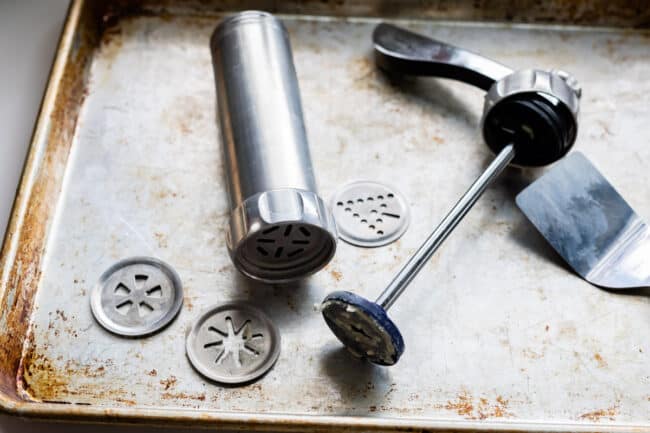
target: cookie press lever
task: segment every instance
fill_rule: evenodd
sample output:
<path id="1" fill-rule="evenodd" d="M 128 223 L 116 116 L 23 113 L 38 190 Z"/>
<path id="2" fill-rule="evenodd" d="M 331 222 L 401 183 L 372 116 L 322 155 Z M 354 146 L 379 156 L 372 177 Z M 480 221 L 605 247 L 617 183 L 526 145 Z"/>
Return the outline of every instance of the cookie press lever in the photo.
<path id="1" fill-rule="evenodd" d="M 481 127 L 485 142 L 496 155 L 494 160 L 471 186 L 437 227 L 402 268 L 374 302 L 344 290 L 332 293 L 323 300 L 322 312 L 326 322 L 333 332 L 352 353 L 377 364 L 391 365 L 396 363 L 404 350 L 404 342 L 399 330 L 386 313 L 422 268 L 480 197 L 493 180 L 511 163 L 522 166 L 543 166 L 559 160 L 570 150 L 576 138 L 579 101 L 581 92 L 575 79 L 565 72 L 533 69 L 514 71 L 496 62 L 466 50 L 422 36 L 389 24 L 380 24 L 374 29 L 373 40 L 377 66 L 391 74 L 432 76 L 456 79 L 486 90 Z"/>
<path id="2" fill-rule="evenodd" d="M 373 38 L 376 63 L 382 69 L 392 74 L 401 75 L 433 76 L 458 80 L 486 90 L 481 126 L 485 143 L 497 154 L 509 144 L 514 144 L 512 163 L 522 166 L 543 166 L 559 160 L 569 151 L 575 141 L 577 130 L 577 118 L 581 91 L 576 80 L 565 71 L 530 69 L 515 71 L 501 64 L 477 54 L 382 22 L 374 29 Z"/>

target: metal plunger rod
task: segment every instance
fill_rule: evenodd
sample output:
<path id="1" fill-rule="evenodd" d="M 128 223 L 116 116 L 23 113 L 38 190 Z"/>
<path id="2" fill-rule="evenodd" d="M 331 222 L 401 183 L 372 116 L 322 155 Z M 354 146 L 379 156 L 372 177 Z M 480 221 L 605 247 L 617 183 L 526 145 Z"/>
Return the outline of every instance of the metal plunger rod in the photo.
<path id="1" fill-rule="evenodd" d="M 379 296 L 376 303 L 386 310 L 390 308 L 417 274 L 481 196 L 485 190 L 498 175 L 505 169 L 515 156 L 514 144 L 510 144 L 502 149 L 485 171 L 481 174 L 428 238 L 403 267 Z"/>

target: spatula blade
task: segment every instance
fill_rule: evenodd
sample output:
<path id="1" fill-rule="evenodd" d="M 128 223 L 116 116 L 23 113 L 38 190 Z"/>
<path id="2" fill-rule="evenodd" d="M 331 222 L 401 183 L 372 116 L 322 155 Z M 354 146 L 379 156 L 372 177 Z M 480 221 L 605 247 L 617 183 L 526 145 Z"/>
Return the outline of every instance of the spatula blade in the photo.
<path id="1" fill-rule="evenodd" d="M 549 171 L 521 192 L 515 200 L 521 210 L 552 246 L 577 273 L 588 281 L 599 286 L 615 289 L 649 286 L 650 263 L 648 258 L 650 251 L 650 237 L 648 228 L 623 198 L 594 166 L 580 152 L 574 152 L 559 162 Z"/>

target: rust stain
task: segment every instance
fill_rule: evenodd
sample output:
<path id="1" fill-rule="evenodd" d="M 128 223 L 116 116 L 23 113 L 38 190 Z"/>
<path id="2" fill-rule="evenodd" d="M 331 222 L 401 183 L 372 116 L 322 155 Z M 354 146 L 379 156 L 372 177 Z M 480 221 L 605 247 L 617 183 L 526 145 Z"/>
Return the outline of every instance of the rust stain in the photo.
<path id="1" fill-rule="evenodd" d="M 169 399 L 175 400 L 179 399 L 186 400 L 193 400 L 206 401 L 206 393 L 194 394 L 189 394 L 182 392 L 174 393 L 168 392 L 164 392 L 161 396 L 162 399 L 171 400 Z"/>
<path id="2" fill-rule="evenodd" d="M 527 348 L 522 350 L 522 353 L 524 357 L 531 359 L 540 359 L 544 357 L 544 352 L 540 353 L 536 352 L 529 348 Z"/>
<path id="3" fill-rule="evenodd" d="M 157 370 L 155 369 L 150 370 L 152 371 L 147 372 L 147 375 L 154 377 L 157 376 Z"/>
<path id="4" fill-rule="evenodd" d="M 351 75 L 354 81 L 365 80 L 370 77 L 376 72 L 377 68 L 374 61 L 367 57 L 365 57 L 356 59 L 351 62 Z"/>
<path id="5" fill-rule="evenodd" d="M 462 391 L 454 401 L 449 401 L 444 405 L 437 407 L 455 411 L 457 414 L 469 419 L 481 419 L 510 417 L 514 415 L 508 409 L 509 401 L 498 395 L 493 403 L 487 397 L 481 397 L 476 400 L 466 391 Z"/>
<path id="6" fill-rule="evenodd" d="M 56 312 L 57 315 L 61 320 L 66 321 L 68 320 L 66 315 L 64 311 L 60 310 L 57 309 Z"/>
<path id="7" fill-rule="evenodd" d="M 577 329 L 573 323 L 566 323 L 568 324 L 563 324 L 560 328 L 558 335 L 558 336 L 572 339 L 576 337 L 577 333 Z"/>
<path id="8" fill-rule="evenodd" d="M 68 387 L 69 377 L 59 371 L 45 355 L 36 353 L 32 340 L 21 362 L 19 373 L 19 387 L 33 398 L 45 400 L 58 400 L 59 396 L 64 393 Z"/>
<path id="9" fill-rule="evenodd" d="M 161 199 L 159 200 L 164 200 L 170 197 L 175 198 L 179 195 L 175 192 L 169 189 L 162 189 L 156 193 L 156 198 Z M 151 176 L 156 180 L 160 180 L 162 176 L 156 175 L 158 176 Z M 164 233 L 156 233 L 156 237 L 157 236 L 159 235 L 164 237 Z"/>
<path id="10" fill-rule="evenodd" d="M 72 360 L 68 360 L 61 366 L 45 355 L 47 347 L 38 348 L 30 336 L 29 347 L 25 352 L 20 364 L 17 381 L 17 387 L 23 399 L 27 398 L 31 400 L 67 402 L 80 396 L 94 398 L 111 399 L 117 401 L 128 396 L 127 391 L 120 389 L 109 389 L 105 386 L 100 385 L 97 381 L 107 376 L 107 366 L 114 366 L 114 361 L 95 359 L 88 364 L 81 364 Z M 73 378 L 79 378 L 90 379 L 89 383 L 83 384 L 73 383 Z"/>
<path id="11" fill-rule="evenodd" d="M 65 363 L 64 371 L 68 376 L 77 375 L 81 375 L 85 377 L 94 378 L 104 377 L 106 374 L 106 367 L 103 365 L 96 366 L 94 365 L 81 365 L 71 360 L 70 360 Z"/>
<path id="12" fill-rule="evenodd" d="M 496 399 L 494 403 L 490 404 L 489 400 L 485 398 L 479 399 L 479 403 L 477 409 L 478 417 L 479 419 L 494 418 L 502 418 L 507 417 L 512 415 L 508 410 L 508 401 L 499 395 Z"/>
<path id="13" fill-rule="evenodd" d="M 472 402 L 472 398 L 467 392 L 463 392 L 458 395 L 455 401 L 448 401 L 444 408 L 448 410 L 456 411 L 457 414 L 463 416 L 469 417 L 473 416 L 474 406 Z"/>
<path id="14" fill-rule="evenodd" d="M 46 151 L 41 153 L 36 150 L 44 143 L 33 140 L 30 151 L 0 258 L 0 268 L 9 270 L 9 276 L 4 286 L 0 288 L 2 294 L 0 320 L 3 324 L 0 340 L 0 391 L 14 398 L 22 398 L 18 386 L 22 351 L 29 325 L 33 302 L 41 274 L 40 264 L 48 230 L 67 160 L 80 108 L 87 94 L 86 79 L 93 48 L 98 40 L 95 32 L 81 26 L 65 61 L 65 66 L 59 81 L 48 83 L 47 98 L 55 91 L 51 105 L 46 99 L 39 115 L 50 114 L 44 125 L 40 118 L 38 131 L 46 127 Z M 8 257 L 14 239 L 18 246 L 14 257 Z M 27 177 L 33 179 L 32 189 L 28 189 Z M 57 56 L 61 57 L 65 53 L 60 47 Z M 23 203 L 25 211 L 20 215 Z"/>
<path id="15" fill-rule="evenodd" d="M 341 272 L 334 269 L 333 268 L 330 272 L 331 276 L 338 282 L 341 281 L 341 280 L 343 276 Z"/>
<path id="16" fill-rule="evenodd" d="M 161 115 L 163 122 L 172 125 L 180 135 L 185 136 L 192 134 L 194 131 L 194 125 L 201 123 L 205 115 L 202 105 L 200 100 L 193 96 L 183 96 L 176 99 L 172 105 L 164 110 Z"/>
<path id="17" fill-rule="evenodd" d="M 521 0 L 516 2 L 461 0 L 453 2 L 405 2 L 401 0 L 385 0 L 380 2 L 366 1 L 326 0 L 304 1 L 293 0 L 269 4 L 264 3 L 263 9 L 273 13 L 342 16 L 381 17 L 478 21 L 504 21 L 508 22 L 594 25 L 632 27 L 650 27 L 650 12 L 644 2 L 636 0 L 621 0 L 614 2 L 606 0 L 577 1 L 573 0 L 560 0 L 545 2 L 533 0 Z M 189 1 L 180 3 L 166 0 L 130 2 L 125 0 L 110 2 L 103 14 L 105 25 L 111 25 L 130 16 L 141 15 L 155 15 L 167 21 L 177 17 L 169 12 L 194 15 L 214 14 L 216 4 L 217 11 L 230 7 L 236 9 L 240 7 L 236 2 Z M 323 47 L 315 45 L 314 52 Z"/>
<path id="18" fill-rule="evenodd" d="M 58 309 L 54 312 L 49 312 L 50 317 L 54 314 L 54 320 L 50 319 L 48 325 L 48 329 L 53 331 L 54 336 L 59 337 L 62 330 L 68 335 L 74 338 L 78 338 L 78 333 L 76 328 L 74 324 L 76 317 L 73 315 L 71 316 L 72 320 L 70 323 L 66 324 L 68 322 L 68 318 L 64 311 Z"/>
<path id="19" fill-rule="evenodd" d="M 193 310 L 193 304 L 192 300 L 193 298 L 188 295 L 185 295 L 183 301 L 183 307 L 190 311 Z M 187 287 L 185 287 L 185 290 L 187 290 Z"/>
<path id="20" fill-rule="evenodd" d="M 99 52 L 106 61 L 109 69 L 112 67 L 112 64 L 120 52 L 123 45 L 122 30 L 120 26 L 115 26 L 107 28 L 102 38 Z"/>
<path id="21" fill-rule="evenodd" d="M 616 404 L 608 408 L 604 409 L 600 409 L 585 413 L 579 416 L 580 419 L 586 419 L 595 422 L 599 421 L 603 418 L 607 418 L 611 420 L 614 420 L 618 413 L 619 407 L 618 401 Z"/>
<path id="22" fill-rule="evenodd" d="M 388 391 L 385 393 L 384 398 L 385 399 L 389 400 L 389 398 L 394 391 L 395 391 L 397 387 L 397 383 L 393 382 L 392 382 L 389 387 Z"/>
<path id="23" fill-rule="evenodd" d="M 595 361 L 596 361 L 599 368 L 603 368 L 607 367 L 608 364 L 598 352 L 596 352 L 593 357 Z"/>
<path id="24" fill-rule="evenodd" d="M 192 131 L 192 129 L 190 127 L 188 122 L 184 119 L 180 120 L 179 121 L 178 126 L 181 133 L 185 135 L 189 135 Z"/>
<path id="25" fill-rule="evenodd" d="M 287 307 L 292 311 L 297 311 L 297 307 L 296 306 L 294 297 L 292 292 L 288 291 L 284 294 L 284 295 L 286 302 Z M 273 291 L 274 295 L 277 295 L 281 293 L 279 289 L 281 289 L 279 285 L 274 284 L 273 287 Z"/>
<path id="26" fill-rule="evenodd" d="M 164 386 L 164 390 L 166 391 L 175 386 L 177 382 L 177 378 L 175 376 L 171 375 L 170 377 L 166 379 L 160 380 L 160 384 Z"/>
<path id="27" fill-rule="evenodd" d="M 163 233 L 159 232 L 155 232 L 154 235 L 160 248 L 167 248 L 168 244 L 166 235 Z"/>

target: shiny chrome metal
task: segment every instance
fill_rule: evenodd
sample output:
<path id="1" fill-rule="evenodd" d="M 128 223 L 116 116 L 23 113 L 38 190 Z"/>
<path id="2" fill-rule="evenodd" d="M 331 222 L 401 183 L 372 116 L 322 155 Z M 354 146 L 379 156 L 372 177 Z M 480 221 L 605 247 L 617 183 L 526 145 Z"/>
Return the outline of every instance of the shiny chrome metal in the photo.
<path id="1" fill-rule="evenodd" d="M 571 116 L 574 126 L 563 154 L 568 153 L 577 136 L 577 130 L 580 98 L 582 94 L 582 90 L 577 80 L 571 75 L 565 71 L 555 70 L 526 69 L 516 71 L 504 77 L 491 86 L 485 96 L 483 115 L 481 119 L 481 129 L 485 134 L 486 128 L 485 122 L 492 110 L 501 102 L 515 95 L 528 94 L 537 94 L 542 95 L 555 105 L 561 105 L 567 109 Z"/>
<path id="2" fill-rule="evenodd" d="M 431 234 L 402 268 L 390 283 L 379 296 L 376 301 L 384 310 L 388 310 L 426 263 L 481 196 L 485 190 L 500 173 L 505 169 L 515 156 L 514 145 L 509 144 L 500 152 L 486 169 L 476 180 Z"/>
<path id="3" fill-rule="evenodd" d="M 495 83 L 513 72 L 510 68 L 492 60 L 467 50 L 445 43 L 430 38 L 387 23 L 378 24 L 373 33 L 373 40 L 375 51 L 375 59 L 378 66 L 387 71 L 393 73 L 411 75 L 424 75 L 448 78 L 458 80 L 478 87 L 487 90 Z"/>
<path id="4" fill-rule="evenodd" d="M 556 99 L 567 107 L 571 113 L 576 123 L 579 111 L 579 103 L 582 92 L 580 85 L 574 77 L 566 72 L 557 70 L 548 71 L 536 69 L 518 70 L 504 77 L 489 88 L 485 99 L 483 121 L 490 110 L 502 100 L 514 95 L 524 93 L 540 93 Z"/>
<path id="5" fill-rule="evenodd" d="M 302 278 L 324 267 L 333 256 L 336 246 L 336 229 L 330 213 L 316 192 L 316 183 L 308 144 L 296 75 L 287 31 L 279 20 L 269 13 L 257 11 L 245 11 L 224 19 L 216 28 L 211 39 L 211 46 L 218 101 L 218 108 L 230 201 L 232 209 L 227 237 L 228 248 L 235 265 L 240 271 L 251 278 L 269 282 L 282 282 Z"/>
<path id="6" fill-rule="evenodd" d="M 377 247 L 389 244 L 400 238 L 408 228 L 410 220 L 410 214 L 407 202 L 403 195 L 393 187 L 373 181 L 355 181 L 346 184 L 339 189 L 332 199 L 332 210 L 340 238 L 351 244 L 364 247 Z"/>
<path id="7" fill-rule="evenodd" d="M 574 152 L 521 192 L 516 199 L 517 205 L 550 244 L 579 275 L 593 284 L 610 289 L 624 289 L 650 286 L 650 266 L 648 262 L 650 251 L 650 230 L 646 224 L 588 159 L 579 152 Z"/>
<path id="8" fill-rule="evenodd" d="M 178 314 L 183 303 L 183 291 L 180 277 L 168 264 L 151 257 L 134 257 L 116 262 L 102 274 L 91 295 L 91 310 L 98 323 L 111 332 L 119 335 L 133 337 L 149 335 L 168 325 Z"/>
<path id="9" fill-rule="evenodd" d="M 579 102 L 582 92 L 577 80 L 565 71 L 531 69 L 515 71 L 492 60 L 458 47 L 385 23 L 378 24 L 373 33 L 375 59 L 379 67 L 393 74 L 431 76 L 455 79 L 486 90 L 481 127 L 485 142 L 496 155 L 508 143 L 514 143 L 517 153 L 514 164 L 525 166 L 543 166 L 559 160 L 571 149 L 577 136 Z M 530 123 L 516 119 L 517 127 L 522 126 L 525 131 L 515 131 L 512 125 L 501 125 L 513 118 L 512 112 L 526 112 Z M 534 124 L 538 125 L 537 130 L 529 127 Z M 504 137 L 503 131 L 507 131 L 510 136 Z"/>
<path id="10" fill-rule="evenodd" d="M 186 341 L 186 353 L 193 367 L 205 377 L 217 382 L 231 384 L 246 384 L 260 377 L 270 370 L 277 360 L 281 348 L 279 331 L 270 319 L 259 309 L 244 302 L 231 302 L 226 304 L 214 306 L 203 313 L 193 324 Z"/>

